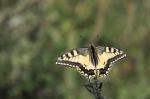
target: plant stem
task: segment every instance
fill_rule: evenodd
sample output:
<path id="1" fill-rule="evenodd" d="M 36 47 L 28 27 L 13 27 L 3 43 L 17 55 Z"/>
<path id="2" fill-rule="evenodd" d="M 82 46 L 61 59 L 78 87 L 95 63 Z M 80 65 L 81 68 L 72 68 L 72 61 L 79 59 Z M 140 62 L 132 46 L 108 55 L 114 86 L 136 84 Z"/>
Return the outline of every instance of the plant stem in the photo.
<path id="1" fill-rule="evenodd" d="M 85 85 L 86 89 L 92 94 L 94 95 L 95 99 L 105 99 L 104 96 L 101 95 L 102 88 L 101 90 L 102 86 L 102 82 L 97 78 L 99 77 L 95 77 L 95 79 L 94 77 L 92 82 L 89 81 L 89 83 Z"/>

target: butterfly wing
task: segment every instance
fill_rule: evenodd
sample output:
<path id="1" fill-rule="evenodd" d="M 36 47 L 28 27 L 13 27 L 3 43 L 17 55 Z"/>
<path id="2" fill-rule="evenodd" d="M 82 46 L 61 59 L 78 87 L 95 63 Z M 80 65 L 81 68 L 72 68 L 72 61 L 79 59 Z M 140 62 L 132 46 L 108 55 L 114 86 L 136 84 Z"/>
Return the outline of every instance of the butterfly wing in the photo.
<path id="1" fill-rule="evenodd" d="M 67 66 L 72 67 L 76 67 L 77 69 L 80 73 L 86 75 L 84 76 L 94 75 L 94 73 L 93 69 L 95 69 L 95 68 L 92 64 L 90 60 L 90 56 L 88 48 L 77 48 L 79 49 L 75 49 L 70 51 L 63 54 L 59 57 L 58 58 L 56 62 L 56 64 L 64 65 Z"/>
<path id="2" fill-rule="evenodd" d="M 119 49 L 111 47 L 105 47 L 99 46 L 97 47 L 96 47 L 98 55 L 99 61 L 98 67 L 96 68 L 98 68 L 100 72 L 99 71 L 99 75 L 108 73 L 109 69 L 110 69 L 110 65 L 115 62 L 116 62 L 121 59 L 125 57 L 126 55 L 127 54 L 123 54 L 125 53 Z"/>

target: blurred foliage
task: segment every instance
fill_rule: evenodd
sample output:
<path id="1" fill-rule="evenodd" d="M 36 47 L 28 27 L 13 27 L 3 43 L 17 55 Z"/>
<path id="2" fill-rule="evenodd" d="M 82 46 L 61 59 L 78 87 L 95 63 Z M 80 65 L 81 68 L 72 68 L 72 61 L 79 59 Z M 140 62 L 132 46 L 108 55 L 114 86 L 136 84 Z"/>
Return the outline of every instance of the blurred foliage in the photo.
<path id="1" fill-rule="evenodd" d="M 55 65 L 55 59 L 63 52 L 78 47 L 83 47 L 88 46 L 89 43 L 95 43 L 95 45 L 108 46 L 112 46 L 123 49 L 127 54 L 127 58 L 114 65 L 109 74 L 109 79 L 104 80 L 103 90 L 103 94 L 109 98 L 107 99 L 150 99 L 150 88 L 149 84 L 150 80 L 150 43 L 150 0 L 75 0 L 0 0 L 0 98 L 3 99 L 92 99 L 93 97 L 83 86 L 87 80 L 76 71 L 76 70 Z"/>

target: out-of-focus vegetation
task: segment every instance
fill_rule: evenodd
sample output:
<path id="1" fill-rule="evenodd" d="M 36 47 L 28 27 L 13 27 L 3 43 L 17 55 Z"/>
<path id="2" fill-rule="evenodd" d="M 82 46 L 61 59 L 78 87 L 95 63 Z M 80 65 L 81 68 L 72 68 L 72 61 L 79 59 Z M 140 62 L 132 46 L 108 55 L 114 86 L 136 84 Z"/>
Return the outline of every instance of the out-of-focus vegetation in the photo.
<path id="1" fill-rule="evenodd" d="M 127 53 L 127 57 L 118 63 L 113 65 L 113 67 L 110 72 L 107 80 L 104 80 L 103 90 L 103 94 L 109 98 L 107 99 L 150 99 L 150 51 L 150 0 L 23 0 L 0 0 L 0 99 L 92 99 L 93 97 L 83 86 L 87 80 L 76 71 L 76 70 L 55 65 L 56 58 L 63 52 L 78 47 L 84 47 L 94 41 L 95 45 L 112 46 L 123 49 Z"/>

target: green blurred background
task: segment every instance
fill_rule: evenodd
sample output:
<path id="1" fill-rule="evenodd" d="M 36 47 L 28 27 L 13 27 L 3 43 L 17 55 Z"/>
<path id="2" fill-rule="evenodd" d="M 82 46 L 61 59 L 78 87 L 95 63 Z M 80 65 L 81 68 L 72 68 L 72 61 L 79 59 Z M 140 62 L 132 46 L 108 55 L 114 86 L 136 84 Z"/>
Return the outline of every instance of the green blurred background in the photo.
<path id="1" fill-rule="evenodd" d="M 114 65 L 110 72 L 107 80 L 104 80 L 103 89 L 103 95 L 107 97 L 107 99 L 150 99 L 150 27 L 150 0 L 23 0 L 0 0 L 0 99 L 93 99 L 93 97 L 83 86 L 86 82 L 85 78 L 79 74 L 76 70 L 57 65 L 55 65 L 55 61 L 59 55 L 65 51 L 79 47 L 86 47 L 89 43 L 94 42 L 95 45 L 108 46 L 113 46 L 117 48 L 121 48 L 128 56 Z"/>

